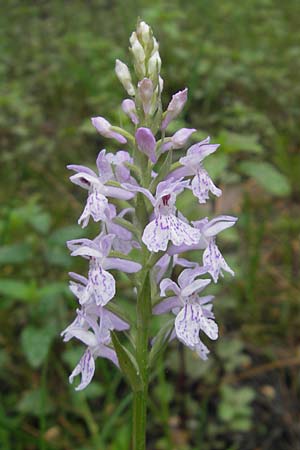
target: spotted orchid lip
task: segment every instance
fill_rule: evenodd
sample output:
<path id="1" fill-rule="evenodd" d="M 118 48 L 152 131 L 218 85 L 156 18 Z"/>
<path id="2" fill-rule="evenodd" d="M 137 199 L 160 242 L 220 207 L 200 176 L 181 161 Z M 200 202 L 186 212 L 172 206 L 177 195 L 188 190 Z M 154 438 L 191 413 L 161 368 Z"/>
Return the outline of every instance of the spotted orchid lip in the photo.
<path id="1" fill-rule="evenodd" d="M 162 197 L 163 204 L 164 206 L 168 206 L 168 203 L 171 196 L 171 194 L 169 194 Z"/>

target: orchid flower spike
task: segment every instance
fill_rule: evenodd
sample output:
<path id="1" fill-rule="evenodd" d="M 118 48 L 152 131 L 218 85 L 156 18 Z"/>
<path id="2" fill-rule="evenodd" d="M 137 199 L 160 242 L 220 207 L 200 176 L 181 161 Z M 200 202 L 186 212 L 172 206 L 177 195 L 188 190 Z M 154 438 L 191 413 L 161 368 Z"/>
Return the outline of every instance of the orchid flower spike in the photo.
<path id="1" fill-rule="evenodd" d="M 109 359 L 125 376 L 134 394 L 134 408 L 139 407 L 135 412 L 134 442 L 141 443 L 140 448 L 145 448 L 145 424 L 148 382 L 153 361 L 162 354 L 167 341 L 176 338 L 205 361 L 210 351 L 203 342 L 203 335 L 212 340 L 218 339 L 218 328 L 213 311 L 213 295 L 201 293 L 213 283 L 217 283 L 224 272 L 234 274 L 221 253 L 216 242 L 219 233 L 235 224 L 238 219 L 230 215 L 221 215 L 210 219 L 201 213 L 202 205 L 208 201 L 211 193 L 218 197 L 223 193 L 213 182 L 203 164 L 204 159 L 215 152 L 220 145 L 210 143 L 209 137 L 192 145 L 188 143 L 196 131 L 191 124 L 167 134 L 168 125 L 180 115 L 187 101 L 188 88 L 175 93 L 165 109 L 161 95 L 165 80 L 160 77 L 161 61 L 158 44 L 149 25 L 140 20 L 130 37 L 130 52 L 133 64 L 129 67 L 117 58 L 115 68 L 116 75 L 130 98 L 124 98 L 120 107 L 130 120 L 121 115 L 129 129 L 114 126 L 103 117 L 92 117 L 92 124 L 103 137 L 111 139 L 127 148 L 99 152 L 96 161 L 96 170 L 80 165 L 66 166 L 74 172 L 70 178 L 73 183 L 87 190 L 87 199 L 78 223 L 85 229 L 91 219 L 100 225 L 95 239 L 84 238 L 69 240 L 67 244 L 72 256 L 81 256 L 87 263 L 86 276 L 71 272 L 69 286 L 78 304 L 75 317 L 62 333 L 65 342 L 75 338 L 85 346 L 83 354 L 69 377 L 70 384 L 80 376 L 76 391 L 87 387 L 95 374 L 97 357 Z M 171 318 L 155 336 L 150 336 L 149 325 L 152 315 L 172 313 Z M 126 300 L 137 303 L 128 316 Z M 200 219 L 192 222 L 189 214 L 193 207 L 194 217 Z M 120 341 L 116 332 L 127 332 Z M 187 151 L 174 152 L 187 146 Z"/>

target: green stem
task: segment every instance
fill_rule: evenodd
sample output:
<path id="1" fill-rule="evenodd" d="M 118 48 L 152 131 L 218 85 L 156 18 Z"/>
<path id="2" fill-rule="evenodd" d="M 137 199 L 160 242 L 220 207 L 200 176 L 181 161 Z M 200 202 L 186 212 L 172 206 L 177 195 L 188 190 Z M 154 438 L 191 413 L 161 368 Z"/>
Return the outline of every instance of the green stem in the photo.
<path id="1" fill-rule="evenodd" d="M 149 332 L 148 328 L 149 316 L 146 311 L 147 309 L 143 303 L 144 302 L 137 302 L 137 325 L 136 348 L 137 358 L 139 365 L 140 373 L 142 381 L 142 389 L 134 392 L 133 409 L 133 450 L 146 450 L 146 429 L 147 407 L 147 401 L 149 380 L 148 365 L 149 358 L 148 345 Z"/>
<path id="2" fill-rule="evenodd" d="M 142 391 L 138 391 L 134 393 L 133 404 L 133 450 L 146 450 L 146 429 L 147 407 L 147 388 Z"/>

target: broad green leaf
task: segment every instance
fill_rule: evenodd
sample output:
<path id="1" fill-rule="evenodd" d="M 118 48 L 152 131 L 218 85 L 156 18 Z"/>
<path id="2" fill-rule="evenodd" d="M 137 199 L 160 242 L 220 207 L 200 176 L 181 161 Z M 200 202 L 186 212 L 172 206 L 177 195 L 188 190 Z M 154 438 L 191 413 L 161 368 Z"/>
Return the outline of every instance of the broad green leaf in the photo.
<path id="1" fill-rule="evenodd" d="M 59 282 L 54 282 L 52 283 L 48 283 L 39 289 L 39 297 L 42 298 L 46 297 L 45 298 L 49 299 L 63 295 L 68 295 L 69 291 L 67 283 Z"/>
<path id="2" fill-rule="evenodd" d="M 215 154 L 210 158 L 205 159 L 204 164 L 205 168 L 208 172 L 212 179 L 220 178 L 223 175 L 227 168 L 229 164 L 229 157 L 227 154 L 221 153 L 219 154 Z"/>
<path id="3" fill-rule="evenodd" d="M 37 299 L 37 290 L 36 285 L 13 279 L 0 279 L 0 294 L 14 300 L 33 301 Z"/>
<path id="4" fill-rule="evenodd" d="M 218 136 L 216 140 L 222 147 L 227 153 L 231 153 L 241 151 L 247 151 L 255 153 L 263 153 L 263 147 L 259 144 L 258 140 L 258 136 L 254 134 L 249 135 L 245 134 L 240 134 L 223 130 Z"/>
<path id="5" fill-rule="evenodd" d="M 218 413 L 221 420 L 226 421 L 224 422 L 230 421 L 234 418 L 235 414 L 235 410 L 233 406 L 233 405 L 224 401 L 221 401 L 218 408 Z"/>
<path id="6" fill-rule="evenodd" d="M 231 423 L 232 429 L 241 432 L 245 432 L 250 430 L 252 426 L 252 422 L 250 417 L 245 417 L 241 416 L 239 417 L 235 417 L 232 421 Z"/>
<path id="7" fill-rule="evenodd" d="M 52 266 L 64 267 L 65 268 L 69 267 L 71 263 L 71 258 L 65 248 L 58 246 L 53 246 L 49 245 L 46 250 L 45 255 L 46 259 L 49 263 Z"/>
<path id="8" fill-rule="evenodd" d="M 38 328 L 33 326 L 29 326 L 24 329 L 21 335 L 21 343 L 23 351 L 30 365 L 34 368 L 39 368 L 46 358 L 52 342 L 57 333 L 56 327 L 49 325 L 42 328 Z"/>
<path id="9" fill-rule="evenodd" d="M 254 178 L 258 184 L 271 194 L 279 196 L 286 196 L 290 194 L 291 190 L 289 181 L 285 175 L 280 172 L 273 166 L 269 163 L 265 162 L 258 162 L 244 161 L 238 166 L 241 172 L 249 176 Z"/>
<path id="10" fill-rule="evenodd" d="M 45 234 L 49 231 L 51 224 L 51 217 L 49 213 L 45 212 L 38 212 L 38 214 L 33 214 L 29 216 L 28 220 L 29 222 L 36 231 Z"/>
<path id="11" fill-rule="evenodd" d="M 7 245 L 0 247 L 0 264 L 7 265 L 5 264 L 10 264 L 23 263 L 31 259 L 32 255 L 32 250 L 30 245 L 26 243 L 16 243 L 18 244 Z"/>
<path id="12" fill-rule="evenodd" d="M 125 376 L 133 391 L 141 390 L 142 386 L 142 382 L 140 377 L 137 363 L 134 357 L 120 342 L 115 332 L 111 330 L 111 336 L 115 351 L 116 351 L 120 367 Z"/>
<path id="13" fill-rule="evenodd" d="M 75 225 L 71 225 L 73 226 L 69 226 L 56 229 L 54 232 L 49 235 L 48 241 L 52 244 L 60 245 L 65 247 L 65 244 L 67 240 L 76 239 L 82 237 L 82 230 L 79 226 Z"/>
<path id="14" fill-rule="evenodd" d="M 26 392 L 25 394 L 18 403 L 17 408 L 19 412 L 35 416 L 39 416 L 42 414 L 48 414 L 52 412 L 54 408 L 51 400 L 46 394 L 42 389 L 37 389 Z"/>

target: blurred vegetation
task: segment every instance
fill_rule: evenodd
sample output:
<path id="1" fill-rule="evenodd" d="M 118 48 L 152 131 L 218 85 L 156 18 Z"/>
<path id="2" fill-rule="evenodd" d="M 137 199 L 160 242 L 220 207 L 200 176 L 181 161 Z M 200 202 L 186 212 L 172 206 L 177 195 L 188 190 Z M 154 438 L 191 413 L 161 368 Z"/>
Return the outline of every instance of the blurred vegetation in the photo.
<path id="1" fill-rule="evenodd" d="M 203 214 L 232 213 L 240 217 L 237 227 L 220 237 L 220 245 L 236 273 L 235 280 L 224 281 L 217 289 L 216 312 L 221 328 L 221 338 L 212 348 L 211 358 L 204 364 L 177 343 L 171 345 L 165 358 L 166 370 L 159 364 L 151 392 L 149 424 L 149 449 L 167 450 L 296 450 L 300 449 L 299 401 L 300 329 L 299 279 L 300 255 L 300 126 L 300 56 L 299 1 L 259 0 L 212 0 L 172 1 L 104 0 L 32 2 L 2 0 L 0 20 L 0 173 L 1 177 L 0 202 L 0 448 L 4 450 L 126 450 L 130 448 L 130 395 L 119 373 L 107 361 L 98 361 L 95 380 L 85 392 L 77 393 L 68 384 L 68 375 L 81 355 L 82 347 L 77 343 L 62 344 L 58 333 L 72 320 L 76 304 L 67 287 L 67 271 L 85 271 L 85 264 L 70 258 L 65 247 L 65 240 L 96 233 L 96 227 L 83 232 L 76 224 L 85 196 L 69 183 L 66 163 L 93 165 L 98 151 L 105 145 L 115 148 L 96 134 L 89 121 L 90 116 L 102 115 L 117 124 L 125 122 L 119 106 L 124 94 L 114 74 L 114 58 L 128 61 L 128 38 L 139 15 L 151 25 L 161 44 L 166 104 L 171 94 L 187 85 L 190 89 L 188 108 L 179 124 L 199 128 L 198 138 L 210 134 L 213 142 L 221 142 L 222 148 L 206 163 L 210 173 L 224 190 L 223 198 Z M 125 288 L 123 297 L 131 312 L 133 305 Z M 188 209 L 184 199 L 178 200 Z"/>

